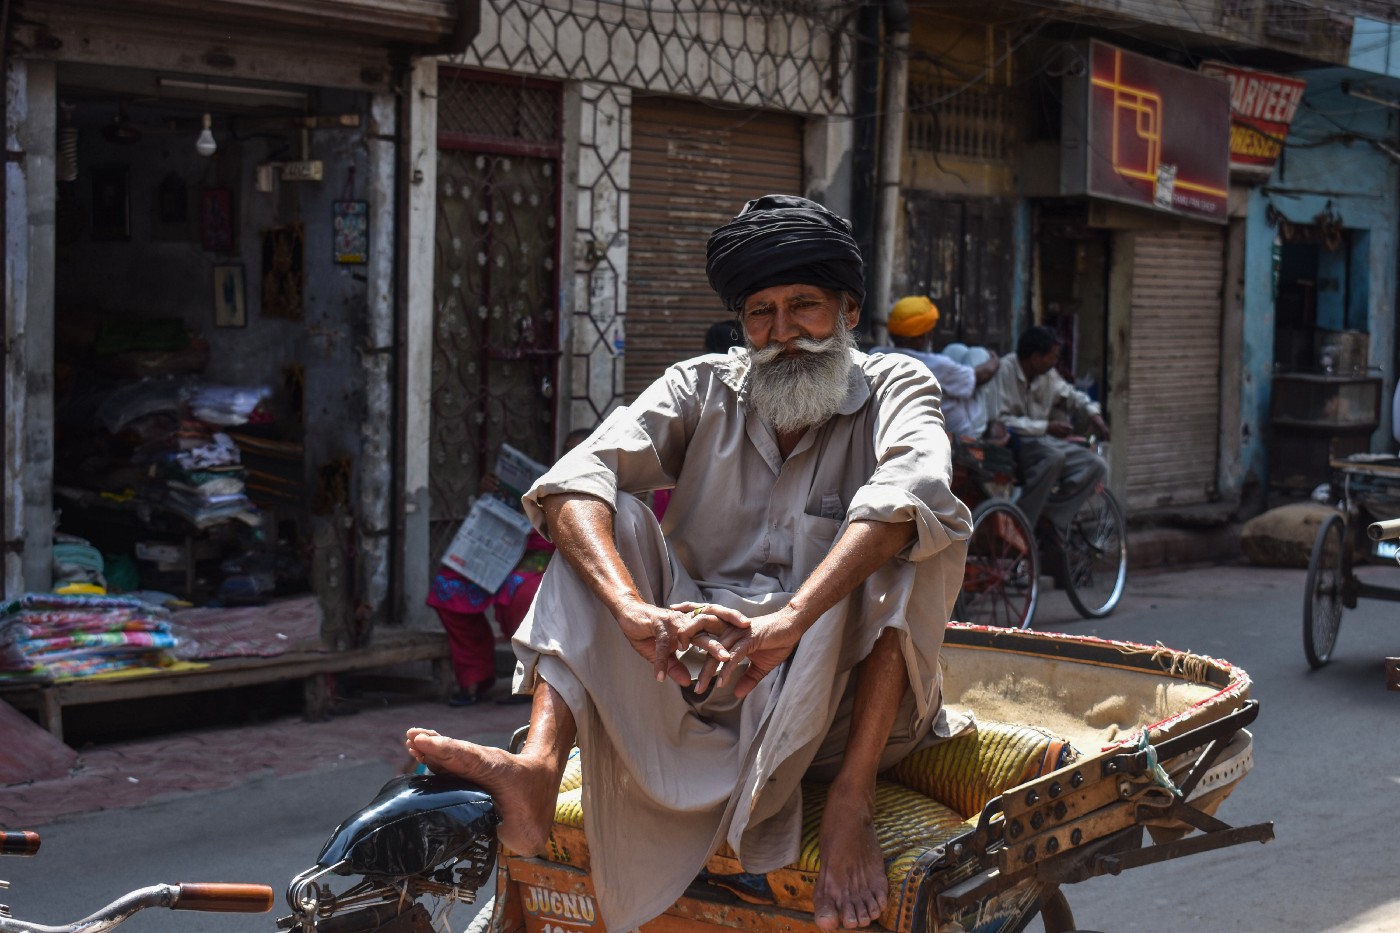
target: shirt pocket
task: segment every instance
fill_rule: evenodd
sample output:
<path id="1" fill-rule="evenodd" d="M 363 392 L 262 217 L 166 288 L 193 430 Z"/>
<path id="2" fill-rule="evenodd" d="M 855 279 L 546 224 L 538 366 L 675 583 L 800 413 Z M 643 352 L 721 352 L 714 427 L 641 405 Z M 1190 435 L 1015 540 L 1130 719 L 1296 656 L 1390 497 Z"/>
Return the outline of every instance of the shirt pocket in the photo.
<path id="1" fill-rule="evenodd" d="M 844 518 L 838 519 L 804 513 L 800 516 L 797 527 L 797 535 L 794 544 L 794 559 L 793 566 L 800 581 L 815 568 L 832 548 L 844 523 Z"/>

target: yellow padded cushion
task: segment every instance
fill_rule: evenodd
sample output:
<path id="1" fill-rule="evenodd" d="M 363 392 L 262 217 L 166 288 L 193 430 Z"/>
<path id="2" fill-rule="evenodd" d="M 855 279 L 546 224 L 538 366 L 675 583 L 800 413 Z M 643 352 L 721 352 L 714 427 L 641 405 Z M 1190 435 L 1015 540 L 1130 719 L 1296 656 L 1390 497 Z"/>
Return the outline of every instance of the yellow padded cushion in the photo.
<path id="1" fill-rule="evenodd" d="M 918 884 L 908 876 L 918 859 L 930 849 L 945 843 L 972 827 L 987 802 L 1004 791 L 1074 761 L 1078 755 L 1069 743 L 1043 730 L 1025 726 L 979 721 L 977 731 L 942 742 L 909 756 L 877 780 L 875 831 L 885 863 L 889 887 L 888 907 L 879 921 L 886 929 L 896 930 L 912 905 Z M 767 876 L 781 906 L 809 911 L 820 864 L 818 849 L 821 818 L 827 802 L 828 786 L 804 781 L 802 840 L 798 858 L 792 865 Z M 582 777 L 579 751 L 574 749 L 566 765 L 556 805 L 556 832 L 551 835 L 548 859 L 587 869 L 587 850 L 583 840 Z M 725 887 L 724 876 L 736 877 L 742 870 L 728 845 L 722 845 L 706 867 L 710 878 Z"/>
<path id="2" fill-rule="evenodd" d="M 990 800 L 1007 790 L 1072 762 L 1078 755 L 1068 742 L 1046 731 L 1033 727 L 979 720 L 977 730 L 914 752 L 883 775 L 950 806 L 965 818 L 976 817 Z"/>
<path id="3" fill-rule="evenodd" d="M 915 846 L 925 847 L 950 838 L 967 828 L 963 818 L 949 808 L 922 794 L 893 782 L 882 780 L 877 782 L 875 831 L 884 859 L 888 860 Z M 820 870 L 818 847 L 821 820 L 827 801 L 828 785 L 803 782 L 803 822 L 801 844 L 798 858 L 792 867 L 814 873 Z"/>
<path id="4" fill-rule="evenodd" d="M 582 775 L 580 751 L 576 746 L 571 752 L 566 762 L 565 768 L 561 778 L 560 789 L 561 794 L 581 787 L 583 779 Z"/>

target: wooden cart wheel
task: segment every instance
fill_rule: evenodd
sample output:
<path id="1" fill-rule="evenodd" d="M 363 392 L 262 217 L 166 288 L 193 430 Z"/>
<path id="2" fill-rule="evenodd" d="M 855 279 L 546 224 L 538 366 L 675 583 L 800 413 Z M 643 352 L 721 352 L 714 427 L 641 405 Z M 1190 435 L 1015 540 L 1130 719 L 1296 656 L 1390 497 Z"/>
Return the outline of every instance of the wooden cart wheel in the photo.
<path id="1" fill-rule="evenodd" d="M 990 499 L 979 504 L 973 512 L 973 530 L 968 546 L 964 577 L 955 617 L 962 622 L 1022 629 L 1030 627 L 1038 601 L 1039 587 L 1039 557 L 1031 524 L 1023 512 L 1008 500 Z"/>
<path id="2" fill-rule="evenodd" d="M 1332 514 L 1319 527 L 1309 560 L 1303 609 L 1303 646 L 1309 665 L 1316 670 L 1329 662 L 1334 648 L 1344 607 L 1343 600 L 1347 569 L 1344 565 L 1345 521 L 1340 514 Z"/>

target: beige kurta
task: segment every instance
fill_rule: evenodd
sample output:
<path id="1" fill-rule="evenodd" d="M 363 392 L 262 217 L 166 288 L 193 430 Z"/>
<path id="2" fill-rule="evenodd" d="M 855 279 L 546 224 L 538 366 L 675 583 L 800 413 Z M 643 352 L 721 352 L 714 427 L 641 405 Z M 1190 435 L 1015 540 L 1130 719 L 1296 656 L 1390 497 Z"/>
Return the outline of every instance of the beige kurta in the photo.
<path id="1" fill-rule="evenodd" d="M 619 933 L 648 921 L 673 903 L 726 838 L 748 871 L 767 872 L 791 862 L 797 855 L 801 811 L 800 780 L 811 764 L 838 761 L 849 704 L 850 672 L 887 627 L 900 630 L 911 689 L 892 733 L 886 764 L 896 761 L 932 733 L 948 731 L 940 712 L 939 648 L 963 574 L 970 513 L 950 492 L 950 454 L 939 406 L 939 386 L 924 367 L 902 356 L 853 353 L 848 392 L 836 417 L 807 433 L 784 462 L 771 427 L 744 407 L 747 353 L 737 350 L 678 363 L 628 407 L 615 411 L 586 442 L 560 460 L 525 496 L 526 511 L 543 533 L 542 498 L 561 492 L 590 493 L 615 508 L 618 547 L 644 598 L 661 605 L 687 600 L 715 602 L 755 615 L 783 606 L 851 520 L 913 521 L 917 534 L 910 546 L 815 623 L 792 656 L 741 702 L 728 690 L 703 695 L 654 679 L 652 667 L 629 646 L 615 622 L 563 560 L 552 562 L 531 611 L 515 635 L 518 689 L 531 690 L 539 676 L 558 690 L 577 718 L 584 771 L 584 809 L 593 878 L 604 924 Z M 661 527 L 631 494 L 674 487 Z"/>
<path id="2" fill-rule="evenodd" d="M 1006 358 L 988 385 L 987 409 L 989 418 L 999 420 L 1018 433 L 1031 436 L 1044 436 L 1047 432 L 1048 422 L 1057 406 L 1065 409 L 1067 414 L 1088 417 L 1102 413 L 1100 406 L 1087 395 L 1069 383 L 1054 368 L 1029 382 L 1024 371 L 1015 357 Z"/>

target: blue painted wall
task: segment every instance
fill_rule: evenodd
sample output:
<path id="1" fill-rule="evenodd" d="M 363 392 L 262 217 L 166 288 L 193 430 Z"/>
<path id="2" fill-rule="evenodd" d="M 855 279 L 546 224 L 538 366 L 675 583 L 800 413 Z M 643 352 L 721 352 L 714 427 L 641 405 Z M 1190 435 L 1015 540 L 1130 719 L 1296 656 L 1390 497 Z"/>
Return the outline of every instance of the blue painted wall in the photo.
<path id="1" fill-rule="evenodd" d="M 1387 403 L 1394 388 L 1397 233 L 1400 167 L 1373 142 L 1378 140 L 1393 151 L 1400 148 L 1400 111 L 1344 94 L 1342 82 L 1368 85 L 1376 94 L 1400 98 L 1400 83 L 1380 76 L 1400 69 L 1400 27 L 1372 23 L 1379 28 L 1358 29 L 1356 44 L 1378 73 L 1333 69 L 1301 74 L 1309 82 L 1303 105 L 1294 121 L 1285 152 L 1268 182 L 1251 190 L 1247 223 L 1245 269 L 1243 388 L 1239 461 L 1246 481 L 1267 482 L 1266 440 L 1274 353 L 1275 312 L 1271 250 L 1277 230 L 1268 221 L 1270 209 L 1294 223 L 1306 224 L 1329 209 L 1351 233 L 1354 252 L 1351 271 L 1355 284 L 1348 295 L 1319 301 L 1319 310 L 1356 325 L 1363 319 L 1369 334 L 1370 365 L 1384 372 Z M 1382 426 L 1373 439 L 1377 448 L 1390 448 L 1390 405 L 1384 404 Z M 1335 254 L 1339 272 L 1346 272 L 1344 254 Z M 1364 270 L 1365 283 L 1356 280 Z"/>
<path id="2" fill-rule="evenodd" d="M 1353 37 L 1349 61 L 1352 68 L 1378 75 L 1400 78 L 1400 23 L 1388 23 L 1360 18 L 1354 21 Z"/>

